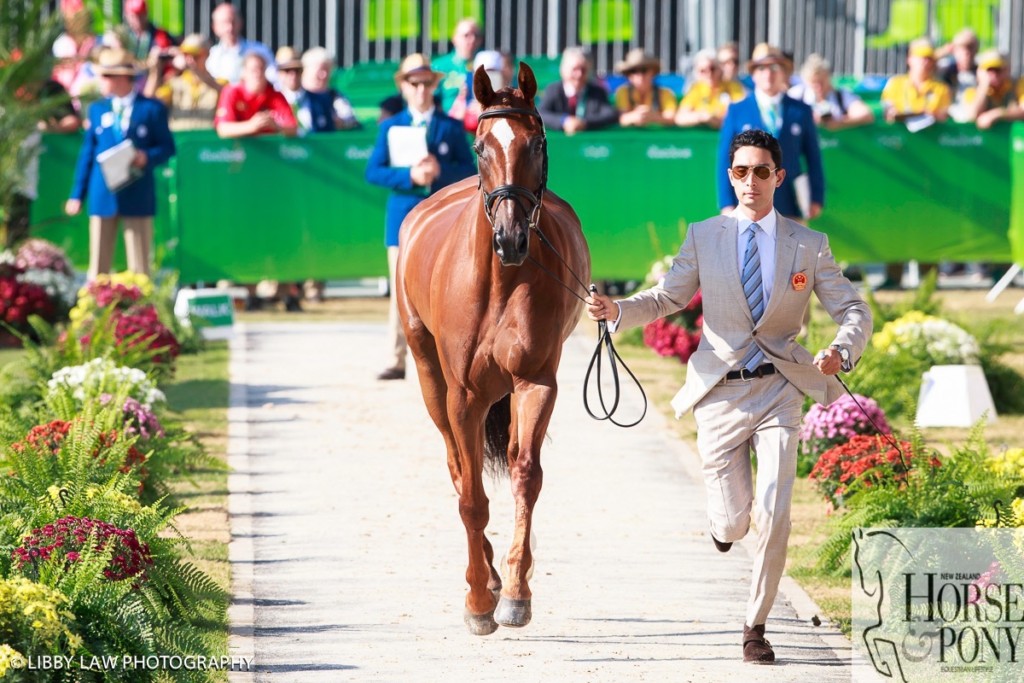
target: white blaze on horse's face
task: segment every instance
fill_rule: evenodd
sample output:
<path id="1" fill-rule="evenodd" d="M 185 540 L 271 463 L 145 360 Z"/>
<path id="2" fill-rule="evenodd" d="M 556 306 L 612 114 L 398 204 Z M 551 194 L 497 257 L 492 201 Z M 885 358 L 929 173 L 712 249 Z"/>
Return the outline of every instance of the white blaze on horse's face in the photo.
<path id="1" fill-rule="evenodd" d="M 508 164 L 509 158 L 509 151 L 511 143 L 515 138 L 515 134 L 510 125 L 505 119 L 498 119 L 491 128 L 489 132 L 500 144 L 505 156 L 506 164 Z"/>

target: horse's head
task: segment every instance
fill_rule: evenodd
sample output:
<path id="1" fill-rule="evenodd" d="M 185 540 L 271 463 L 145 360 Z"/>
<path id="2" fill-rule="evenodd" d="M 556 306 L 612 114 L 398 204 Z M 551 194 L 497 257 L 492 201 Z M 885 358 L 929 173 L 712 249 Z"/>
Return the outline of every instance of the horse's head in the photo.
<path id="1" fill-rule="evenodd" d="M 518 89 L 504 88 L 495 93 L 488 75 L 482 66 L 474 73 L 474 94 L 482 109 L 480 116 L 474 148 L 478 156 L 480 185 L 486 216 L 493 229 L 493 247 L 502 265 L 521 265 L 528 255 L 530 231 L 538 222 L 547 179 L 547 153 L 544 127 L 534 103 L 538 85 L 532 70 L 526 63 L 520 63 Z"/>

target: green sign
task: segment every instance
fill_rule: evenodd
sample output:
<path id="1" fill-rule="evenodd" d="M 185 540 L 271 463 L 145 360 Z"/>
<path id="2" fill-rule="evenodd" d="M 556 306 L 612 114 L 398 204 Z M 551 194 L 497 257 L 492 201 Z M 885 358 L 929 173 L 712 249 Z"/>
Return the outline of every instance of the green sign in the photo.
<path id="1" fill-rule="evenodd" d="M 242 284 L 261 280 L 350 279 L 387 275 L 383 213 L 388 192 L 364 181 L 365 166 L 375 143 L 376 131 L 366 130 L 288 139 L 274 136 L 224 141 L 211 131 L 177 133 L 178 155 L 158 172 L 158 206 L 155 224 L 156 254 L 161 266 L 179 269 L 182 283 L 213 282 L 224 278 Z M 1004 125 L 982 132 L 971 125 L 941 124 L 911 135 L 902 125 L 879 125 L 820 134 L 826 174 L 825 213 L 810 226 L 828 234 L 835 257 L 849 263 L 897 261 L 1010 261 L 1013 242 L 1015 261 L 1024 262 L 1024 124 Z M 659 129 L 617 129 L 569 136 L 549 133 L 549 190 L 567 200 L 578 215 L 592 251 L 594 280 L 642 278 L 655 259 L 678 250 L 689 224 L 716 214 L 715 174 L 718 134 L 710 130 Z M 66 248 L 77 267 L 84 269 L 88 258 L 88 231 L 85 217 L 68 218 L 62 213 L 80 143 L 79 136 L 47 135 L 40 167 L 40 197 L 33 207 L 33 232 Z"/>

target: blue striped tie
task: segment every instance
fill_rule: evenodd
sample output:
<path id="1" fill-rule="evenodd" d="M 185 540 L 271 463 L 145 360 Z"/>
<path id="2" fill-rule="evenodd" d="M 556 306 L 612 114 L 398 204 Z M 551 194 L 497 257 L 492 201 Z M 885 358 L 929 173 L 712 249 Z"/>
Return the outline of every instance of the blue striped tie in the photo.
<path id="1" fill-rule="evenodd" d="M 745 252 L 741 277 L 741 284 L 755 324 L 760 320 L 764 312 L 765 304 L 762 280 L 760 258 L 755 233 L 761 227 L 756 223 L 751 223 L 749 230 L 748 239 Z M 766 358 L 762 350 L 755 344 L 741 363 L 743 368 L 753 372 Z"/>

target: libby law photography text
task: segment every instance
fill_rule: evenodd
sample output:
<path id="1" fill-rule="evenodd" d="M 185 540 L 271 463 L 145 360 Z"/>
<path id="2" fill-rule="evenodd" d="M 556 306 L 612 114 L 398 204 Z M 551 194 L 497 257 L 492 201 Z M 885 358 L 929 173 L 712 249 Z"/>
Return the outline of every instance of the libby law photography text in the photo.
<path id="1" fill-rule="evenodd" d="M 939 675 L 945 680 L 1017 680 L 1024 656 L 1024 529 L 915 529 L 911 528 L 863 529 L 854 530 L 851 546 L 852 582 L 851 593 L 854 669 L 857 680 L 927 681 Z"/>
<path id="2" fill-rule="evenodd" d="M 160 670 L 177 671 L 184 670 L 207 671 L 217 670 L 253 672 L 254 657 L 232 656 L 213 657 L 199 656 L 159 655 L 134 656 L 130 655 L 118 656 L 84 656 L 72 657 L 43 655 L 13 658 L 9 663 L 13 669 L 25 669 L 31 671 L 80 670 L 87 671 L 140 670 Z"/>

